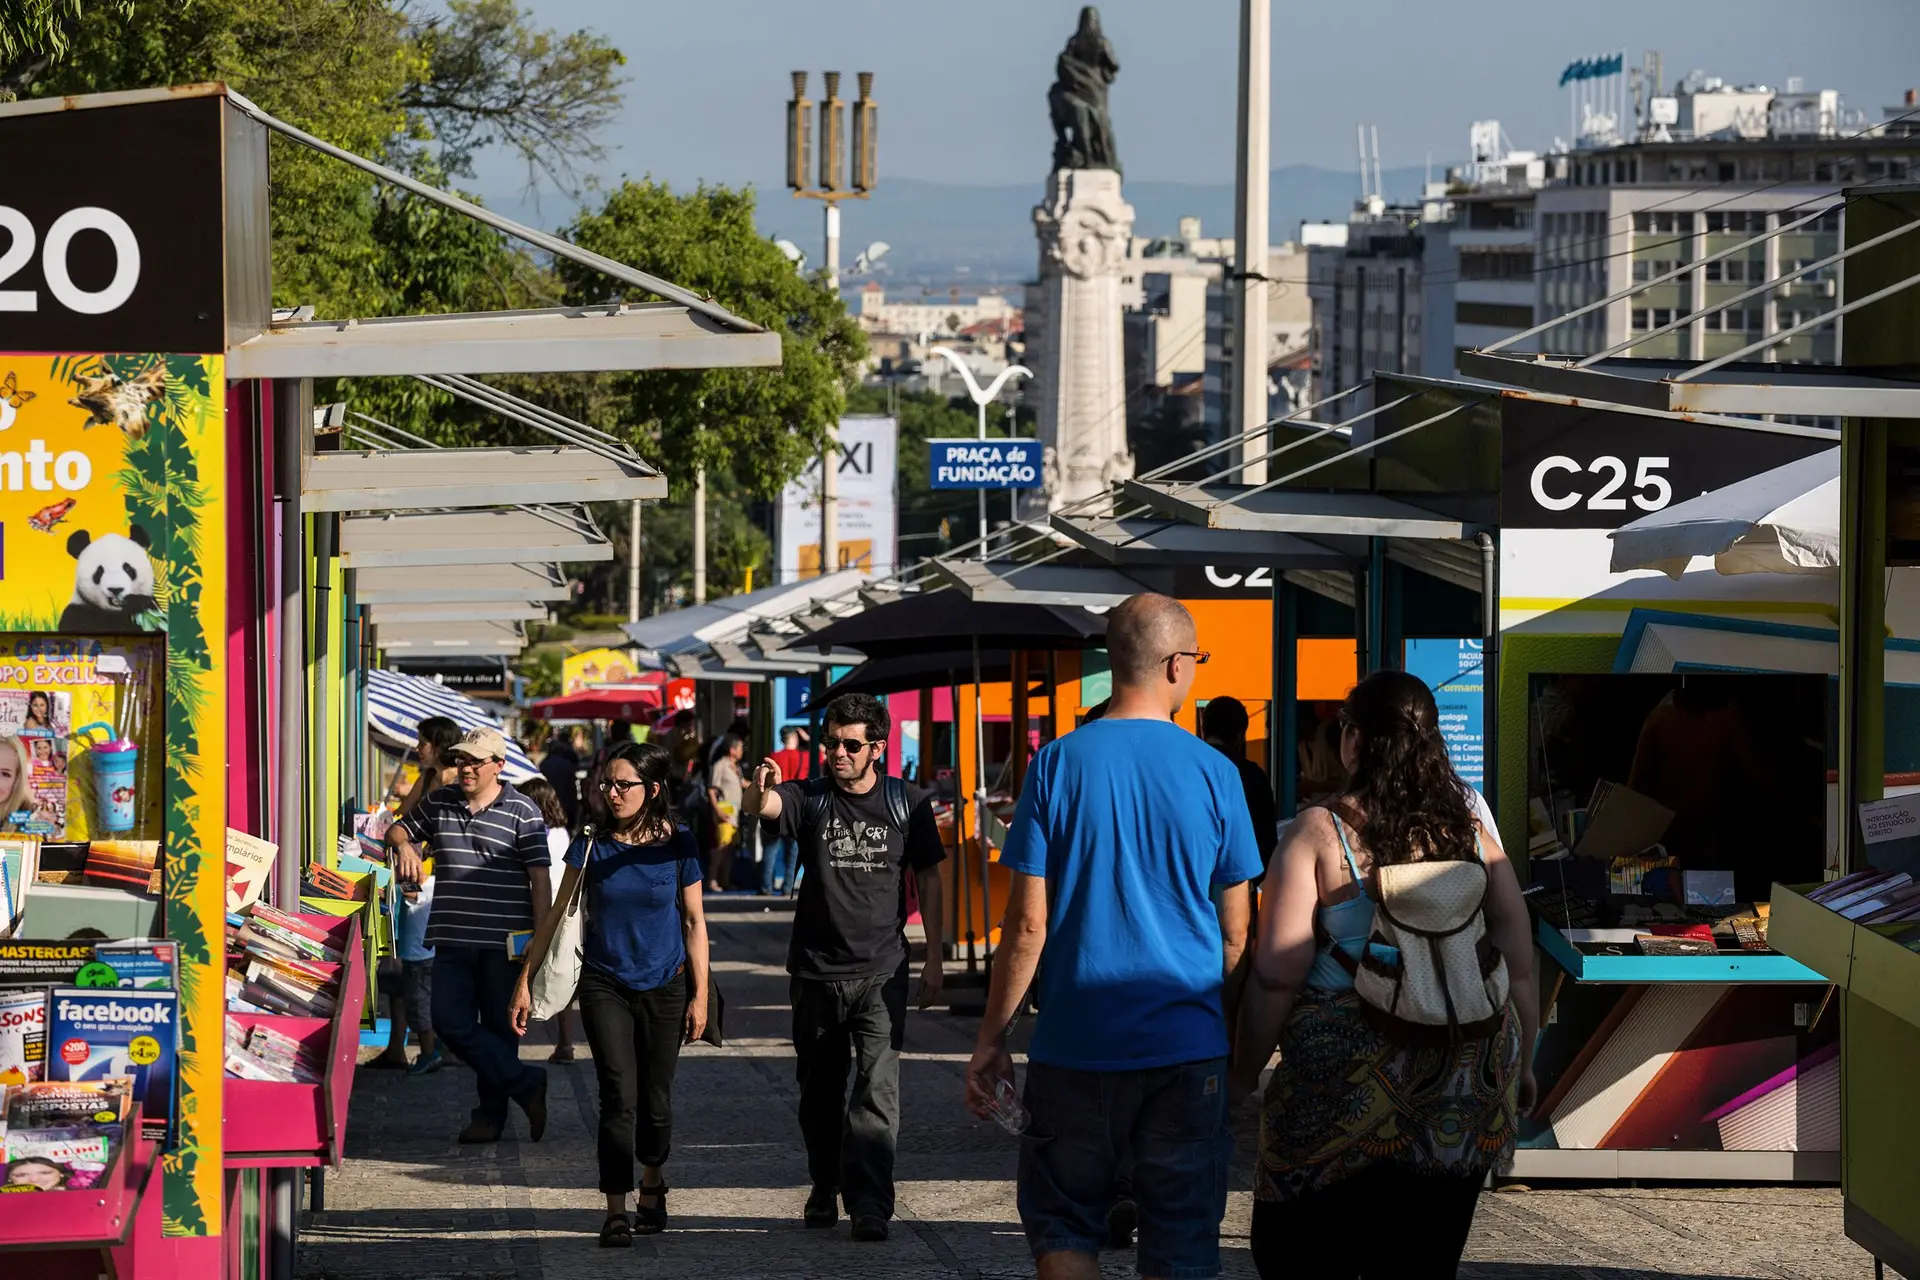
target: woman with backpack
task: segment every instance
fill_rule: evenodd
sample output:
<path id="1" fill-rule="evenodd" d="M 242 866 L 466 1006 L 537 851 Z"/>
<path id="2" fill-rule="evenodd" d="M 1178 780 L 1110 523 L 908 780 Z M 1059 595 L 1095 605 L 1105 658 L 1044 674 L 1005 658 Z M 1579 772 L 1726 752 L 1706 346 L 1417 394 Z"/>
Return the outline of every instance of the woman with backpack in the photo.
<path id="1" fill-rule="evenodd" d="M 1513 869 L 1493 833 L 1475 819 L 1471 792 L 1449 764 L 1433 697 L 1423 682 L 1403 672 L 1374 673 L 1353 690 L 1340 711 L 1340 752 L 1350 779 L 1346 789 L 1292 821 L 1269 867 L 1253 973 L 1242 1000 L 1230 1085 L 1238 1097 L 1252 1092 L 1277 1043 L 1282 1053 L 1263 1098 L 1251 1250 L 1261 1276 L 1419 1279 L 1454 1275 L 1471 1226 L 1477 1194 L 1488 1173 L 1511 1158 L 1519 1119 L 1534 1105 L 1533 1050 L 1539 1019 L 1530 922 Z"/>
<path id="2" fill-rule="evenodd" d="M 598 1140 L 599 1187 L 606 1198 L 606 1214 L 598 1239 L 602 1247 L 631 1247 L 633 1235 L 658 1233 L 667 1227 L 667 1186 L 662 1172 L 671 1147 L 672 1086 L 681 1046 L 705 1035 L 708 1009 L 709 957 L 699 864 L 691 833 L 677 821 L 671 802 L 671 760 L 659 745 L 626 741 L 609 751 L 598 776 L 593 814 L 602 834 L 572 841 L 557 901 L 567 903 L 583 875 L 584 945 L 578 1000 L 598 1082 L 600 1100 Z M 532 1010 L 531 976 L 536 963 L 521 972 L 509 1009 L 516 1030 L 524 1036 Z M 529 955 L 544 958 L 563 913 L 554 911 L 533 939 Z M 636 1160 L 642 1171 L 637 1190 L 634 1176 Z"/>

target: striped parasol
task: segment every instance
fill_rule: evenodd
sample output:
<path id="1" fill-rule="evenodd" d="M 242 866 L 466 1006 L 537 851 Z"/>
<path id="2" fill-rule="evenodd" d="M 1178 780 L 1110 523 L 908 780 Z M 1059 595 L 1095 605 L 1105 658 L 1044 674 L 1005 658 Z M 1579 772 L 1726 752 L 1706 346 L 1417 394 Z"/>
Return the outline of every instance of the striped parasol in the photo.
<path id="1" fill-rule="evenodd" d="M 375 734 L 389 745 L 405 751 L 417 742 L 417 727 L 422 720 L 435 715 L 452 719 L 463 731 L 481 727 L 502 729 L 501 721 L 478 702 L 429 679 L 382 669 L 368 670 L 367 697 L 369 725 Z M 538 775 L 539 771 L 511 736 L 507 736 L 507 758 L 502 776 L 514 783 Z"/>

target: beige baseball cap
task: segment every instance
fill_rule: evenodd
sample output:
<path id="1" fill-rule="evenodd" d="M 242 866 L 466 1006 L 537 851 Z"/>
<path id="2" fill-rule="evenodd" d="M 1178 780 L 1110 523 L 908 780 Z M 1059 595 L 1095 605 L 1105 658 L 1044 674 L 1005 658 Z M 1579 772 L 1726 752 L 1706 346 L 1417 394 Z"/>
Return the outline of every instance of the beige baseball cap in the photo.
<path id="1" fill-rule="evenodd" d="M 450 748 L 449 755 L 466 756 L 474 759 L 504 761 L 507 753 L 505 738 L 492 728 L 480 727 L 469 731 L 462 739 Z"/>

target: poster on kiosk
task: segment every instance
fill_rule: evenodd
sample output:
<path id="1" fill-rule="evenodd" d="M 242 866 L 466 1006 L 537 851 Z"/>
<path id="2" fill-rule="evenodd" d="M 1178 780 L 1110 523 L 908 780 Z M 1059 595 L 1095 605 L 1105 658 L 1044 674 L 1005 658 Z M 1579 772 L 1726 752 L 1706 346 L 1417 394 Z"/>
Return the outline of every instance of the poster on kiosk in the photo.
<path id="1" fill-rule="evenodd" d="M 234 114 L 215 86 L 120 97 L 114 105 L 25 102 L 0 105 L 0 139 L 17 166 L 0 200 L 0 634 L 0 838 L 13 910 L 1 924 L 19 940 L 89 928 L 120 938 L 135 917 L 177 945 L 177 1007 L 170 1007 L 172 1074 L 136 1101 L 161 1150 L 139 1212 L 157 1206 L 175 1265 L 199 1271 L 222 1224 L 223 889 L 221 873 L 226 811 L 227 494 L 224 353 L 233 325 L 266 326 L 264 135 Z M 102 1051 L 81 1028 L 45 1045 L 47 1080 Z M 251 219 L 258 263 L 229 256 L 228 225 Z M 129 181 L 101 182 L 104 157 L 144 157 Z M 35 1197 L 39 1221 L 54 1224 L 69 1203 L 57 1192 Z M 68 1003 L 117 1018 L 111 991 Z M 37 860 L 40 877 L 17 884 L 20 851 Z M 157 1037 L 137 1037 L 136 1062 Z M 6 1246 L 40 1248 L 29 1235 Z"/>

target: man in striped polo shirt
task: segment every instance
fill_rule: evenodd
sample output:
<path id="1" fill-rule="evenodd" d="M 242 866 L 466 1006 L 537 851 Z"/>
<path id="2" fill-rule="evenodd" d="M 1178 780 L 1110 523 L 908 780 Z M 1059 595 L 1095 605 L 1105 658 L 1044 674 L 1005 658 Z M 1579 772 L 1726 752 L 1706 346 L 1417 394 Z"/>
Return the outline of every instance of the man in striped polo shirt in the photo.
<path id="1" fill-rule="evenodd" d="M 461 1143 L 488 1143 L 500 1139 L 512 1100 L 526 1110 L 531 1140 L 539 1141 L 545 1131 L 547 1078 L 544 1068 L 522 1061 L 507 1010 L 521 963 L 509 955 L 507 938 L 514 931 L 538 929 L 551 901 L 546 825 L 536 804 L 500 777 L 507 746 L 498 731 L 481 727 L 469 732 L 448 752 L 457 769 L 456 784 L 437 789 L 387 832 L 393 865 L 401 881 L 418 883 L 422 869 L 421 842 L 428 846 L 435 863 L 434 902 L 425 941 L 434 951 L 432 1022 L 436 1035 L 476 1072 L 479 1100 L 470 1124 L 457 1135 Z"/>

